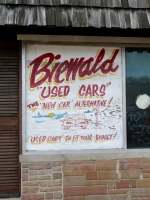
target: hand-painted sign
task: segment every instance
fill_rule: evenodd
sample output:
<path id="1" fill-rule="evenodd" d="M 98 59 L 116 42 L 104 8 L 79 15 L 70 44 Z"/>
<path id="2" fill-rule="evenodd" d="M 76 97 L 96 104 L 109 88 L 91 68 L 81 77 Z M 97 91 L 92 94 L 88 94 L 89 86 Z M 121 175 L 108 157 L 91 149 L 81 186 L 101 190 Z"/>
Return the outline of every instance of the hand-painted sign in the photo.
<path id="1" fill-rule="evenodd" d="M 26 45 L 26 150 L 44 150 L 83 149 L 96 149 L 123 148 L 122 112 L 122 77 L 121 54 L 121 48 L 115 48 L 90 47 L 72 46 L 37 45 L 36 45 L 32 44 L 33 45 Z"/>

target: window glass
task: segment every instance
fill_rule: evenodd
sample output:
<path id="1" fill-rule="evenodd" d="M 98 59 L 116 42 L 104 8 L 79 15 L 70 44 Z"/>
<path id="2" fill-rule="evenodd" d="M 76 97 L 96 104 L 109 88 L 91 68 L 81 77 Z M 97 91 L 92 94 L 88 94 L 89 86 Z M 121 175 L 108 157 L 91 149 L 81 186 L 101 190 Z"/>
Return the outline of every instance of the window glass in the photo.
<path id="1" fill-rule="evenodd" d="M 126 97 L 127 119 L 127 140 L 128 148 L 150 148 L 150 50 L 144 49 L 126 49 L 125 58 L 126 56 Z"/>

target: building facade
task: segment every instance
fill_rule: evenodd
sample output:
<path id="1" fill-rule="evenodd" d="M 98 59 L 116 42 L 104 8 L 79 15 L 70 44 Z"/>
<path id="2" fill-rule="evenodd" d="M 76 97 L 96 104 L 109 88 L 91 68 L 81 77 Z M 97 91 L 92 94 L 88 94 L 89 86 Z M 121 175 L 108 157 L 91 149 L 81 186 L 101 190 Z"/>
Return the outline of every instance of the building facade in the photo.
<path id="1" fill-rule="evenodd" d="M 17 0 L 11 1 L 6 0 L 0 2 L 0 37 L 0 158 L 0 199 L 44 200 L 53 199 L 76 200 L 138 200 L 150 200 L 150 155 L 149 151 L 150 145 L 150 124 L 150 92 L 149 88 L 150 80 L 149 76 L 150 72 L 150 39 L 149 35 L 150 25 L 150 2 L 146 0 L 141 1 L 137 0 L 94 1 L 71 1 L 67 0 L 51 1 L 34 0 L 30 1 Z"/>

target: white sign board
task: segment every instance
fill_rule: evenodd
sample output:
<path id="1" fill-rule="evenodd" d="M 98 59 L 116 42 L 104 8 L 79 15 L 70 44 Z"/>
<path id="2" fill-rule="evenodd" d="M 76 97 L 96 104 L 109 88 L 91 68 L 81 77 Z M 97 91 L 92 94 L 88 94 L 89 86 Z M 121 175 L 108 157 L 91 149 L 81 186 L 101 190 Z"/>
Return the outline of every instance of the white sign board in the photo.
<path id="1" fill-rule="evenodd" d="M 25 101 L 26 107 L 26 150 L 61 150 L 68 149 L 72 150 L 87 149 L 99 149 L 122 148 L 123 144 L 122 108 L 122 77 L 121 54 L 121 48 L 113 48 L 73 46 L 38 45 L 32 44 L 30 45 L 26 45 L 26 75 L 26 97 Z"/>

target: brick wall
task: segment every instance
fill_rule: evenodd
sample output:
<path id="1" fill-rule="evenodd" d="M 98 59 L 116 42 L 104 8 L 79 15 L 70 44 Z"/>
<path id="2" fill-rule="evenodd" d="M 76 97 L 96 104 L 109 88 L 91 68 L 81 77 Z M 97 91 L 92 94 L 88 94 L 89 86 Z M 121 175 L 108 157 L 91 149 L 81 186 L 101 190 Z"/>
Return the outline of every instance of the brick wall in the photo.
<path id="1" fill-rule="evenodd" d="M 50 162 L 48 163 L 34 163 L 30 164 L 26 163 L 27 164 L 22 164 L 22 186 L 21 190 L 22 196 L 22 200 L 41 200 L 58 199 L 62 199 L 62 163 L 60 162 Z"/>
<path id="2" fill-rule="evenodd" d="M 26 163 L 22 164 L 22 200 L 46 200 L 53 199 L 76 200 L 150 200 L 150 158 L 135 158 L 133 159 L 128 159 L 100 160 L 94 161 L 90 160 L 82 161 L 68 161 L 60 162 L 38 163 Z"/>

